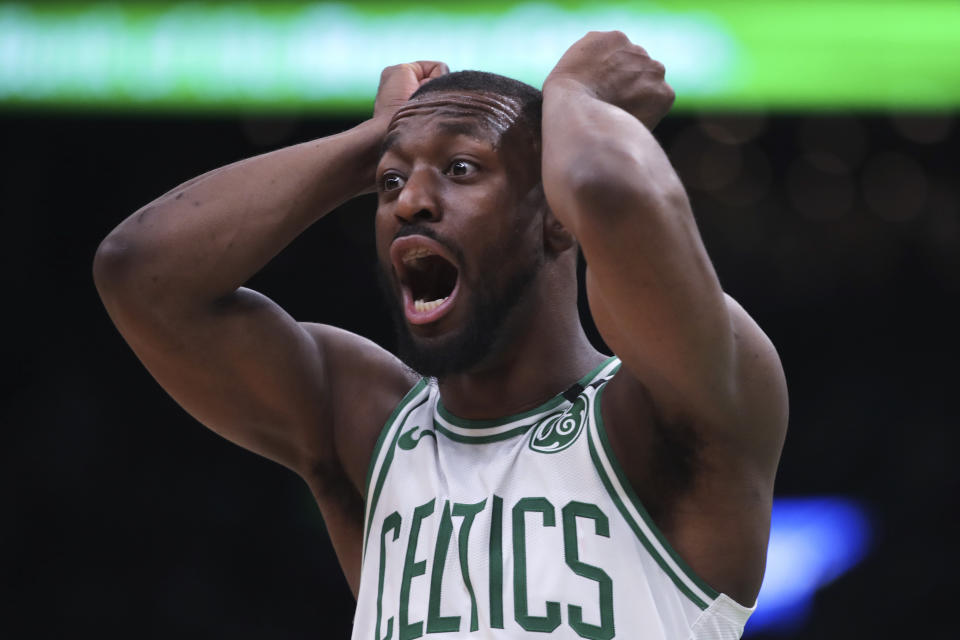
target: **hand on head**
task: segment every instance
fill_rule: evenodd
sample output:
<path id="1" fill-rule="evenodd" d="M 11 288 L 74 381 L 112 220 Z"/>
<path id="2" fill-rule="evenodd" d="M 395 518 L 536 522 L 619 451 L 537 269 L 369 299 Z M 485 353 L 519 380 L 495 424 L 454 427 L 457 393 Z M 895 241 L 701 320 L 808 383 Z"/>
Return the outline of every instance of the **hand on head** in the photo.
<path id="1" fill-rule="evenodd" d="M 574 82 L 598 99 L 623 109 L 638 119 L 649 129 L 653 129 L 673 105 L 675 93 L 665 80 L 665 69 L 663 64 L 651 58 L 643 48 L 632 43 L 621 31 L 605 32 L 590 32 L 571 46 L 564 54 L 544 82 L 544 90 L 552 83 Z M 419 87 L 430 80 L 449 73 L 448 65 L 438 61 L 416 61 L 386 67 L 381 73 L 374 109 L 374 117 L 390 118 Z"/>
<path id="2" fill-rule="evenodd" d="M 386 67 L 381 73 L 379 85 L 374 108 L 374 117 L 384 117 L 389 119 L 398 108 L 403 105 L 420 86 L 432 79 L 448 73 L 449 69 L 445 63 L 436 61 L 417 61 Z"/>
<path id="3" fill-rule="evenodd" d="M 662 63 L 651 58 L 643 48 L 632 43 L 621 31 L 590 32 L 571 46 L 565 53 L 548 76 L 544 84 L 545 91 L 550 83 L 574 81 L 600 100 L 624 109 L 643 123 L 648 129 L 652 129 L 670 109 L 676 96 L 664 79 L 665 69 Z"/>

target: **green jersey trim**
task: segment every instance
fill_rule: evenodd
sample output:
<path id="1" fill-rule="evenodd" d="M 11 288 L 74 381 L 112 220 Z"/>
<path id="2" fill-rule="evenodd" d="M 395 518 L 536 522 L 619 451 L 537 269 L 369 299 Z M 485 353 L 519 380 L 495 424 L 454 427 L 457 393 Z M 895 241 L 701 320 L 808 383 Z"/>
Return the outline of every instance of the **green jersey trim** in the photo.
<path id="1" fill-rule="evenodd" d="M 539 406 L 529 410 L 500 418 L 492 418 L 488 420 L 469 420 L 465 418 L 459 418 L 451 413 L 443 404 L 443 400 L 437 400 L 437 413 L 447 425 L 451 425 L 465 429 L 489 429 L 493 427 L 501 427 L 516 422 L 520 422 L 547 412 L 554 408 L 565 400 L 562 393 L 559 393 Z M 612 356 L 580 379 L 577 383 L 582 387 L 587 386 L 617 356 Z"/>
<path id="2" fill-rule="evenodd" d="M 534 422 L 507 430 L 500 430 L 495 433 L 484 435 L 463 435 L 446 428 L 436 418 L 434 421 L 434 429 L 446 437 L 457 442 L 469 444 L 483 444 L 508 439 L 520 435 L 525 434 L 533 427 Z"/>
<path id="3" fill-rule="evenodd" d="M 457 417 L 443 407 L 438 397 L 434 419 L 435 430 L 452 440 L 462 443 L 481 444 L 503 440 L 525 434 L 542 419 L 570 402 L 561 392 L 550 400 L 531 410 L 497 419 L 483 420 L 469 420 Z M 581 378 L 578 383 L 581 387 L 585 387 L 599 377 L 617 358 L 611 357 Z"/>
<path id="4" fill-rule="evenodd" d="M 406 405 L 413 399 L 426 384 L 426 380 L 421 378 L 405 395 L 397 405 L 387 419 L 382 427 L 370 459 L 366 476 L 365 487 L 365 494 L 369 492 L 370 483 L 379 454 L 390 427 L 393 422 Z"/>
<path id="5" fill-rule="evenodd" d="M 639 540 L 680 591 L 702 610 L 707 608 L 720 594 L 700 578 L 671 546 L 646 511 L 612 452 L 603 421 L 601 409 L 601 397 L 604 386 L 600 387 L 594 397 L 594 428 L 590 428 L 588 441 L 590 454 L 602 482 L 614 503 Z"/>
<path id="6" fill-rule="evenodd" d="M 403 398 L 394 409 L 382 428 L 369 462 L 365 488 L 365 497 L 366 513 L 364 529 L 362 558 L 365 557 L 365 551 L 368 537 L 377 502 L 381 493 L 386 474 L 391 462 L 396 443 L 402 430 L 402 424 L 413 409 L 423 404 L 429 397 L 429 390 L 424 391 L 427 386 L 427 380 L 422 378 Z M 381 453 L 389 432 L 396 425 L 396 432 L 381 462 Z M 375 469 L 380 466 L 377 481 L 371 497 L 371 482 L 375 474 Z M 404 414 L 404 419 L 395 425 L 400 414 Z"/>

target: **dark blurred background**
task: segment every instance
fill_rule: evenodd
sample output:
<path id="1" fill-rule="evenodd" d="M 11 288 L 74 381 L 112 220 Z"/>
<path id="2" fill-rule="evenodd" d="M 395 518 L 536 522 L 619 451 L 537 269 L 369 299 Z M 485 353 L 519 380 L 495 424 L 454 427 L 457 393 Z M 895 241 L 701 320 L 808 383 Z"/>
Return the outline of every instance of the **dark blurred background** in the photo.
<path id="1" fill-rule="evenodd" d="M 101 238 L 135 209 L 183 180 L 239 158 L 345 129 L 357 121 L 291 117 L 101 117 L 9 112 L 0 115 L 4 153 L 2 178 L 4 331 L 3 427 L 0 628 L 2 637 L 198 637 L 269 638 L 348 637 L 354 605 L 307 487 L 289 471 L 219 439 L 184 413 L 150 377 L 114 329 L 99 301 L 90 278 L 93 255 Z M 960 193 L 957 170 L 960 130 L 953 116 L 695 116 L 669 116 L 656 132 L 689 189 L 701 231 L 725 288 L 749 310 L 777 344 L 787 373 L 793 411 L 778 481 L 778 496 L 850 494 L 864 502 L 875 526 L 871 551 L 862 563 L 817 594 L 812 616 L 796 631 L 771 637 L 815 639 L 852 638 L 955 637 L 949 610 L 955 591 L 958 493 L 956 398 L 960 283 Z M 371 199 L 355 200 L 313 226 L 250 282 L 300 319 L 336 324 L 390 346 L 390 329 L 375 287 Z"/>
<path id="2" fill-rule="evenodd" d="M 0 638 L 348 638 L 354 606 L 311 494 L 294 474 L 220 439 L 193 420 L 154 382 L 113 327 L 95 292 L 90 271 L 97 245 L 121 220 L 163 192 L 200 173 L 245 157 L 344 130 L 366 117 L 380 68 L 404 60 L 444 58 L 453 67 L 500 71 L 538 85 L 561 52 L 589 28 L 619 28 L 665 63 L 678 105 L 655 132 L 688 188 L 698 223 L 723 285 L 758 320 L 780 351 L 791 392 L 791 421 L 777 484 L 778 506 L 796 498 L 843 498 L 868 519 L 867 553 L 816 571 L 819 586 L 807 616 L 779 628 L 760 625 L 765 591 L 747 637 L 763 640 L 955 638 L 958 521 L 957 359 L 960 354 L 960 5 L 942 0 L 748 3 L 736 1 L 507 3 L 497 0 L 369 2 L 349 3 L 0 3 L 0 221 L 4 377 L 0 410 Z M 390 348 L 392 331 L 375 283 L 372 197 L 350 202 L 309 229 L 248 283 L 301 319 L 346 327 Z M 827 522 L 827 543 L 804 530 L 771 556 L 767 578 L 799 583 L 807 559 L 841 548 L 842 526 Z M 830 510 L 819 503 L 806 513 L 811 523 Z"/>

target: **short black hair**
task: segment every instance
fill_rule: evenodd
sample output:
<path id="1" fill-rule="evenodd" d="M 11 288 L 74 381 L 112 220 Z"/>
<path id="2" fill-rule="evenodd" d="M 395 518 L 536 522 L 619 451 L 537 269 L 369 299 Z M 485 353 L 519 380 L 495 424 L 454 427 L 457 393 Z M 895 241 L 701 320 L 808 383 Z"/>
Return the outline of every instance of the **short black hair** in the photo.
<path id="1" fill-rule="evenodd" d="M 471 70 L 464 70 L 449 73 L 430 80 L 418 88 L 410 97 L 412 99 L 428 93 L 448 91 L 466 91 L 491 93 L 514 99 L 520 104 L 521 111 L 520 122 L 531 134 L 535 145 L 539 148 L 541 136 L 542 92 L 532 86 L 520 81 L 501 75 L 487 72 Z"/>

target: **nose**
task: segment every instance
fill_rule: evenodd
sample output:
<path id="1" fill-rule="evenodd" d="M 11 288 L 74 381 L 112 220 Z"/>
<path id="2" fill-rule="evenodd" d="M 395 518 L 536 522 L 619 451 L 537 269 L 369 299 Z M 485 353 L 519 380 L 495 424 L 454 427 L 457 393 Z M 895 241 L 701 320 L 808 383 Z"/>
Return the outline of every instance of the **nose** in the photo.
<path id="1" fill-rule="evenodd" d="M 441 218 L 441 210 L 437 196 L 435 180 L 430 168 L 423 167 L 414 170 L 408 177 L 406 182 L 397 198 L 395 205 L 395 215 L 403 221 L 409 223 L 417 221 L 435 221 Z"/>

